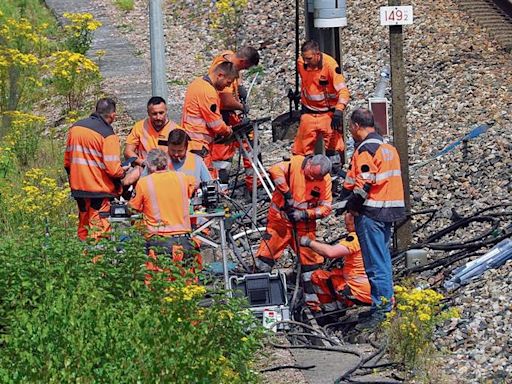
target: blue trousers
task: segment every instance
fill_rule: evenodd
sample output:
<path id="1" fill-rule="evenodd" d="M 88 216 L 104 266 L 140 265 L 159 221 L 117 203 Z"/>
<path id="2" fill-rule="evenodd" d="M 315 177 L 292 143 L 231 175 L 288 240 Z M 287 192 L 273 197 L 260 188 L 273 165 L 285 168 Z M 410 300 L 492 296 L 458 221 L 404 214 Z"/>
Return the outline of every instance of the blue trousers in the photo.
<path id="1" fill-rule="evenodd" d="M 392 223 L 383 222 L 375 220 L 363 215 L 355 216 L 355 225 L 357 234 L 361 248 L 365 269 L 371 286 L 372 312 L 388 312 L 392 310 L 393 284 L 391 258 L 388 245 L 390 240 Z"/>

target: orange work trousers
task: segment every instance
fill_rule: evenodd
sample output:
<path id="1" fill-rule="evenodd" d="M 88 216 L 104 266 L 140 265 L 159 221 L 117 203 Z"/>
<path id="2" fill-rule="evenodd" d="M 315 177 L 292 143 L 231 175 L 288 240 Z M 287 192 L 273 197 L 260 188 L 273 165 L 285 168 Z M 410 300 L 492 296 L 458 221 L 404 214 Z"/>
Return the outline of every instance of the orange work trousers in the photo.
<path id="1" fill-rule="evenodd" d="M 325 259 L 308 247 L 300 247 L 300 252 L 297 252 L 296 240 L 298 241 L 301 236 L 307 236 L 312 240 L 316 239 L 316 224 L 314 220 L 310 222 L 301 222 L 297 223 L 297 239 L 294 238 L 292 223 L 273 208 L 270 208 L 269 211 L 266 230 L 262 238 L 257 254 L 258 257 L 274 260 L 278 260 L 287 246 L 290 246 L 296 253 L 300 253 L 300 263 L 304 266 L 312 266 L 322 264 Z"/>
<path id="2" fill-rule="evenodd" d="M 366 275 L 352 278 L 355 280 L 361 280 L 361 283 L 357 284 L 349 284 L 344 277 L 344 272 L 342 268 L 333 268 L 331 271 L 321 270 L 314 271 L 311 278 L 311 282 L 313 283 L 315 290 L 321 304 L 326 304 L 338 301 L 347 306 L 351 306 L 355 304 L 349 299 L 352 298 L 364 303 L 371 304 L 371 298 L 370 287 Z"/>
<path id="3" fill-rule="evenodd" d="M 101 238 L 108 237 L 109 233 L 111 230 L 111 225 L 107 217 L 104 218 L 100 216 L 100 212 L 110 212 L 110 198 L 75 198 L 79 211 L 79 218 L 77 234 L 80 240 L 85 240 L 89 237 L 98 241 Z"/>
<path id="4" fill-rule="evenodd" d="M 326 150 L 335 150 L 339 152 L 344 151 L 344 145 L 342 136 L 340 132 L 335 131 L 331 128 L 331 124 L 333 113 L 331 112 L 317 114 L 305 113 L 301 115 L 299 126 L 292 149 L 292 153 L 295 155 L 307 155 L 314 154 L 315 144 L 319 136 L 322 135 L 323 137 Z"/>

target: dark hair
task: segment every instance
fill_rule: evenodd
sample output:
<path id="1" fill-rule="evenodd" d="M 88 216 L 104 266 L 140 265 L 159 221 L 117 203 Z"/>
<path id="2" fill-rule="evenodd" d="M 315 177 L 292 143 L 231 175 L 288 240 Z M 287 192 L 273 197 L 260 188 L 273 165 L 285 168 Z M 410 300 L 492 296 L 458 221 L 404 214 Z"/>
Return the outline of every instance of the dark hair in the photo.
<path id="1" fill-rule="evenodd" d="M 251 47 L 244 47 L 242 48 L 236 52 L 236 57 L 240 58 L 240 59 L 248 61 L 250 67 L 258 65 L 260 58 L 260 56 L 258 52 L 255 48 Z"/>
<path id="2" fill-rule="evenodd" d="M 166 102 L 162 97 L 158 96 L 152 96 L 147 103 L 147 107 L 148 107 L 152 105 L 157 105 L 162 104 L 160 103 L 166 104 Z"/>
<path id="3" fill-rule="evenodd" d="M 184 144 L 188 146 L 188 143 L 190 139 L 187 133 L 183 129 L 177 128 L 172 130 L 171 130 L 168 137 L 168 145 L 182 145 Z"/>
<path id="4" fill-rule="evenodd" d="M 109 115 L 114 112 L 116 112 L 116 102 L 111 98 L 102 98 L 97 101 L 95 108 L 95 112 L 103 118 L 105 119 Z"/>
<path id="5" fill-rule="evenodd" d="M 358 108 L 352 113 L 351 117 L 351 121 L 361 126 L 362 127 L 369 127 L 374 128 L 375 124 L 374 125 L 374 120 L 373 113 L 369 110 L 365 108 Z"/>
<path id="6" fill-rule="evenodd" d="M 304 53 L 308 51 L 310 51 L 319 52 L 320 50 L 319 43 L 313 40 L 309 40 L 305 42 L 304 42 L 301 47 L 301 52 Z"/>
<path id="7" fill-rule="evenodd" d="M 235 67 L 231 62 L 223 62 L 219 64 L 212 71 L 216 74 L 222 73 L 226 76 L 224 77 L 233 78 L 238 78 L 238 72 Z"/>

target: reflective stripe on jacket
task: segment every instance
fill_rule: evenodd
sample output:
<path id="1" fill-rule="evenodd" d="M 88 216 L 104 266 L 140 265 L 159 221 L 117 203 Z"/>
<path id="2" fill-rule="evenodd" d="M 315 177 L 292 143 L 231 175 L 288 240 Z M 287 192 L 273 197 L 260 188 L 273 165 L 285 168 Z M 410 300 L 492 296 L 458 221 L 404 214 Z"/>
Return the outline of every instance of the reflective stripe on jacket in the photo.
<path id="1" fill-rule="evenodd" d="M 148 118 L 136 122 L 126 139 L 126 144 L 131 144 L 136 146 L 135 151 L 140 159 L 145 159 L 149 150 L 157 148 L 167 152 L 167 142 L 170 131 L 176 128 L 180 128 L 177 124 L 170 120 L 166 124 L 160 131 L 155 130 Z M 159 141 L 163 143 L 159 146 Z"/>
<path id="2" fill-rule="evenodd" d="M 322 180 L 306 180 L 303 169 L 305 158 L 304 156 L 297 155 L 292 157 L 289 162 L 282 162 L 272 166 L 269 170 L 270 175 L 277 189 L 273 192 L 271 208 L 275 209 L 278 207 L 282 208 L 285 202 L 283 194 L 290 191 L 293 199 L 293 208 L 302 210 L 306 210 L 309 219 L 314 219 L 326 217 L 331 211 L 332 197 L 331 184 L 331 177 L 328 173 Z"/>
<path id="3" fill-rule="evenodd" d="M 313 111 L 327 111 L 334 108 L 340 110 L 344 110 L 349 101 L 350 94 L 339 66 L 335 59 L 323 52 L 320 67 L 319 69 L 313 69 L 305 67 L 302 57 L 298 58 L 298 68 L 301 79 L 301 103 L 306 107 Z"/>
<path id="4" fill-rule="evenodd" d="M 149 236 L 156 234 L 163 236 L 169 236 L 178 234 L 189 233 L 191 229 L 189 211 L 189 200 L 195 187 L 195 179 L 180 172 L 162 171 L 157 171 L 139 180 L 135 188 L 135 196 L 129 203 L 130 207 L 138 211 L 143 213 L 146 226 Z"/>
<path id="5" fill-rule="evenodd" d="M 217 91 L 211 83 L 204 78 L 196 78 L 189 86 L 186 91 L 183 109 L 182 126 L 188 134 L 192 141 L 198 142 L 207 147 L 212 143 L 215 136 L 227 134 L 231 129 L 224 123 L 220 111 L 220 99 Z"/>
<path id="6" fill-rule="evenodd" d="M 111 197 L 121 194 L 121 185 L 116 181 L 124 176 L 124 172 L 121 166 L 120 157 L 120 143 L 111 126 L 98 115 L 92 113 L 90 117 L 76 122 L 70 129 L 67 136 L 66 147 L 64 158 L 64 166 L 69 172 L 70 187 L 73 197 L 91 198 L 98 197 Z"/>
<path id="7" fill-rule="evenodd" d="M 354 152 L 344 183 L 344 188 L 362 196 L 365 200 L 361 213 L 376 220 L 387 222 L 392 222 L 402 219 L 405 215 L 405 205 L 399 155 L 393 146 L 384 142 L 381 136 L 375 132 L 371 132 L 364 141 L 362 141 Z M 371 186 L 367 193 L 364 188 L 365 184 Z"/>

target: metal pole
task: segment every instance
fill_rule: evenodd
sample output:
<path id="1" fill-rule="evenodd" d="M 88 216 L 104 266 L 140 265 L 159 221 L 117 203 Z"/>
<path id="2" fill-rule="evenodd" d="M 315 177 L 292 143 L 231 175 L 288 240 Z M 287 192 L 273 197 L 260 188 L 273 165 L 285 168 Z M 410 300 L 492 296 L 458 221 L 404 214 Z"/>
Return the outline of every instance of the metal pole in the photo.
<path id="1" fill-rule="evenodd" d="M 223 266 L 223 270 L 225 287 L 226 291 L 229 289 L 229 275 L 227 255 L 227 250 L 226 252 L 227 245 L 225 228 L 224 217 L 220 217 L 219 220 L 220 224 L 221 244 L 221 250 Z M 230 296 L 230 294 L 228 291 L 228 295 Z"/>
<path id="2" fill-rule="evenodd" d="M 150 42 L 151 62 L 152 95 L 163 97 L 167 102 L 168 94 L 166 76 L 165 45 L 163 26 L 163 18 L 161 0 L 150 0 L 149 7 Z"/>
<path id="3" fill-rule="evenodd" d="M 411 212 L 410 199 L 409 172 L 408 138 L 406 120 L 405 81 L 405 73 L 403 57 L 403 37 L 401 24 L 394 26 L 390 26 L 390 51 L 391 73 L 392 99 L 392 119 L 394 143 L 400 157 L 405 202 L 407 214 Z M 409 217 L 396 231 L 396 242 L 398 250 L 404 250 L 410 245 L 412 237 L 412 225 Z M 401 5 L 401 0 L 389 0 L 389 6 L 394 6 Z"/>
<path id="4" fill-rule="evenodd" d="M 252 207 L 253 225 L 255 229 L 257 226 L 257 179 L 253 173 L 252 186 Z M 253 143 L 252 150 L 253 162 L 256 166 L 258 163 L 258 153 L 259 149 L 258 144 L 259 146 L 258 139 L 259 139 L 258 124 L 253 122 Z M 262 182 L 263 184 L 263 179 Z"/>

